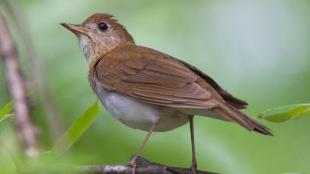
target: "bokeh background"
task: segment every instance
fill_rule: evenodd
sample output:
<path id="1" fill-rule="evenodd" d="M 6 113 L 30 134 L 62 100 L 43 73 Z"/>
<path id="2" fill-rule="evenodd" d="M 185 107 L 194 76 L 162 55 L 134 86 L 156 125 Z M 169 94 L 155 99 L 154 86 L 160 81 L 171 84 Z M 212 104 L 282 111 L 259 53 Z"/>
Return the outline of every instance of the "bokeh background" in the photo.
<path id="1" fill-rule="evenodd" d="M 76 37 L 58 24 L 62 22 L 80 23 L 87 17 L 96 12 L 112 13 L 131 33 L 137 44 L 157 49 L 193 64 L 211 76 L 226 89 L 236 96 L 245 100 L 251 105 L 244 111 L 253 117 L 266 109 L 287 104 L 305 103 L 310 101 L 310 33 L 310 1 L 304 0 L 295 1 L 287 0 L 253 0 L 249 1 L 243 0 L 222 1 L 214 0 L 197 0 L 193 1 L 183 0 L 159 0 L 155 1 L 145 0 L 132 0 L 128 1 L 118 0 L 16 0 L 14 1 L 23 17 L 24 29 L 28 30 L 42 64 L 62 121 L 68 126 L 90 105 L 96 100 L 87 80 L 87 63 L 79 47 Z M 261 121 L 273 130 L 275 137 L 267 137 L 248 132 L 234 124 L 199 117 L 195 118 L 198 164 L 200 169 L 231 174 L 278 174 L 294 172 L 310 173 L 310 153 L 309 149 L 310 139 L 309 132 L 310 118 L 294 120 L 281 124 L 274 124 Z M 100 116 L 65 156 L 76 164 L 126 164 L 141 142 L 145 132 L 129 128 L 114 119 L 101 107 Z M 143 156 L 150 160 L 169 165 L 188 167 L 191 161 L 189 126 L 186 125 L 173 131 L 155 134 L 144 149 Z M 8 154 L 6 146 L 13 152 L 18 148 L 10 120 L 0 124 L 0 166 L 7 174 L 14 171 L 13 163 Z M 53 145 L 46 127 L 45 115 L 38 102 L 34 112 L 41 136 L 41 145 L 46 151 Z M 10 100 L 5 84 L 3 67 L 0 66 L 0 107 Z M 27 64 L 24 60 L 25 71 L 27 75 Z M 17 30 L 12 26 L 12 32 L 16 34 Z M 21 58 L 25 52 L 20 51 Z"/>

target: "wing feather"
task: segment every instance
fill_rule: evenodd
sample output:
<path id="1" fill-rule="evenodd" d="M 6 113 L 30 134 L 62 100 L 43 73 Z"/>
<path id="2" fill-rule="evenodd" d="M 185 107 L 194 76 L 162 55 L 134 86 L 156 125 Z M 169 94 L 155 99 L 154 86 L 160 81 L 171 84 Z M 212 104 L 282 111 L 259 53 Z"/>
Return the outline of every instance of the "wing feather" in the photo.
<path id="1" fill-rule="evenodd" d="M 90 71 L 90 78 L 96 78 L 96 84 L 98 80 L 103 87 L 109 90 L 113 90 L 117 92 L 137 100 L 158 105 L 196 111 L 205 110 L 210 110 L 221 118 L 235 122 L 250 130 L 253 130 L 268 135 L 272 134 L 267 128 L 248 117 L 238 110 L 246 107 L 247 103 L 234 97 L 222 88 L 210 77 L 193 66 L 162 53 L 151 49 L 134 45 L 130 45 L 119 48 L 112 51 L 100 58 Z"/>
<path id="2" fill-rule="evenodd" d="M 118 50 L 110 53 L 101 58 L 95 66 L 95 70 L 96 76 L 103 86 L 111 90 L 114 90 L 130 97 L 150 103 L 161 105 L 174 107 L 197 108 L 210 108 L 216 105 L 216 101 L 212 99 L 212 92 L 204 89 L 198 82 L 198 76 L 195 74 L 187 67 L 166 55 L 162 54 L 162 59 L 158 59 L 158 55 L 154 55 L 154 53 L 143 49 L 137 49 L 134 51 L 140 51 L 140 54 L 125 54 L 124 52 L 129 51 L 125 49 L 126 50 Z"/>

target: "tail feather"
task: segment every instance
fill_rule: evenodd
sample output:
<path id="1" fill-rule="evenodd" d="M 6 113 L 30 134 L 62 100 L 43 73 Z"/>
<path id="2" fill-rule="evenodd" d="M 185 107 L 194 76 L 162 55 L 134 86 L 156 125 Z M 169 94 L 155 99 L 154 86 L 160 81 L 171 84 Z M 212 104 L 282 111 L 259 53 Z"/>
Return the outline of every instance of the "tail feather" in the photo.
<path id="1" fill-rule="evenodd" d="M 250 131 L 254 131 L 265 135 L 269 135 L 272 136 L 270 129 L 254 120 L 243 113 L 237 109 L 231 106 L 223 105 L 222 106 L 214 109 L 215 110 L 213 111 L 222 116 L 227 120 L 235 122 L 244 127 Z"/>
<path id="2" fill-rule="evenodd" d="M 273 135 L 270 129 L 258 122 L 257 122 L 254 120 L 248 117 L 248 119 L 250 119 L 252 123 L 253 127 L 253 131 L 266 135 L 268 135 L 273 136 Z"/>

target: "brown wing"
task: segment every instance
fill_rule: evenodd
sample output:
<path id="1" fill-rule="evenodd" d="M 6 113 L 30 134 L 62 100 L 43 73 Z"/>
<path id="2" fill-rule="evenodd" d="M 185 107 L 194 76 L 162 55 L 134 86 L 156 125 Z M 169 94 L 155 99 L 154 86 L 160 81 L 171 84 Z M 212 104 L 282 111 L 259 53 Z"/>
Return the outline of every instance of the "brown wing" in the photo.
<path id="1" fill-rule="evenodd" d="M 233 106 L 238 109 L 245 109 L 247 106 L 248 105 L 247 102 L 244 101 L 237 98 L 233 96 L 228 92 L 225 90 L 219 85 L 218 85 L 216 81 L 214 80 L 209 76 L 198 69 L 196 67 L 185 62 L 180 60 L 182 63 L 188 67 L 194 72 L 202 78 L 212 86 L 221 96 L 225 101 Z"/>
<path id="2" fill-rule="evenodd" d="M 256 131 L 268 135 L 272 134 L 267 128 L 248 117 L 237 109 L 245 107 L 246 103 L 234 97 L 224 90 L 212 79 L 208 76 L 204 74 L 196 68 L 186 63 L 152 49 L 133 45 L 129 45 L 113 50 L 100 59 L 91 70 L 92 75 L 96 76 L 97 78 L 106 89 L 116 91 L 124 95 L 149 103 L 166 106 L 184 108 L 210 109 L 224 119 L 236 122 L 249 130 Z"/>
<path id="3" fill-rule="evenodd" d="M 180 62 L 174 59 L 169 56 L 151 49 L 135 46 L 131 46 L 135 48 L 125 47 L 112 51 L 98 61 L 95 67 L 95 74 L 104 87 L 108 89 L 113 90 L 128 96 L 142 101 L 159 105 L 188 108 L 214 108 L 218 103 L 213 97 L 212 91 L 209 91 L 201 87 L 197 82 L 199 77 L 188 68 Z"/>

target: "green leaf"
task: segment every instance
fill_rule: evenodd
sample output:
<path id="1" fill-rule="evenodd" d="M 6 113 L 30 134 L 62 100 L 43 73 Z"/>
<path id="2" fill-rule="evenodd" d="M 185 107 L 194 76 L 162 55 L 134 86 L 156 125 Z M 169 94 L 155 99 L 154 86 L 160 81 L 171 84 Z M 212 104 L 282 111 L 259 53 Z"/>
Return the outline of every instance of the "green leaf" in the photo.
<path id="1" fill-rule="evenodd" d="M 54 152 L 58 154 L 62 154 L 68 150 L 81 136 L 93 122 L 97 117 L 99 112 L 99 107 L 97 101 L 87 109 L 84 113 L 79 116 L 77 120 L 74 121 L 74 122 L 69 128 L 62 136 L 59 140 L 55 145 L 52 150 Z"/>
<path id="2" fill-rule="evenodd" d="M 307 116 L 310 116 L 310 103 L 306 103 L 308 104 L 300 104 L 285 106 L 274 108 L 267 110 L 259 114 L 257 117 L 261 119 L 264 119 L 271 122 L 283 122 L 293 118 L 299 118 Z"/>
<path id="3" fill-rule="evenodd" d="M 0 109 L 0 122 L 1 122 L 7 118 L 8 118 L 13 115 L 9 113 L 11 113 L 12 112 L 13 108 L 13 104 L 14 103 L 10 102 L 8 103 L 1 108 Z"/>

